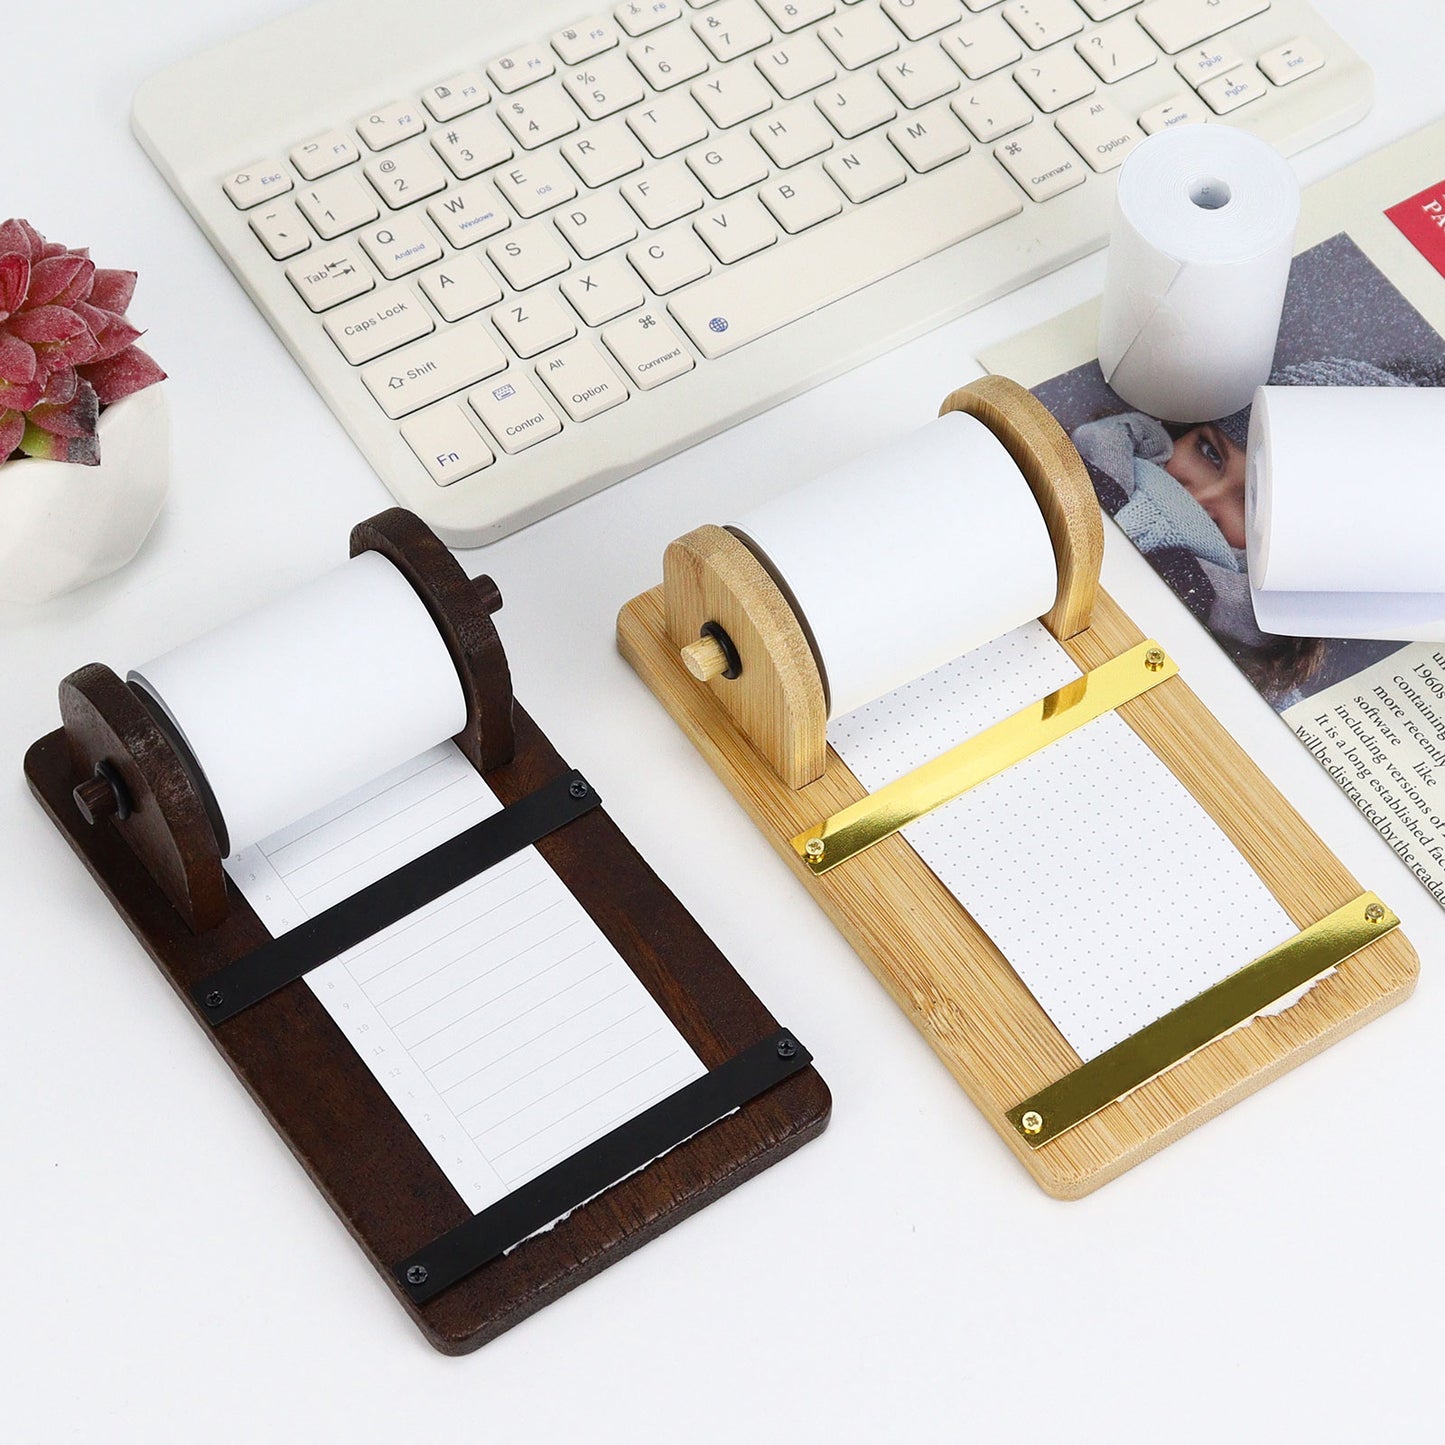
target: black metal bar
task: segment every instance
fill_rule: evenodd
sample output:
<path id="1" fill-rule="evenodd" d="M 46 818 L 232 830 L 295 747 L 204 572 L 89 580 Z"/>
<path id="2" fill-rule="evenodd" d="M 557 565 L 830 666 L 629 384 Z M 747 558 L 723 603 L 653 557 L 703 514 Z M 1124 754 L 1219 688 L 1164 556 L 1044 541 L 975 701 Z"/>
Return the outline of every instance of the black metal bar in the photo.
<path id="1" fill-rule="evenodd" d="M 763 1039 L 533 1179 L 395 1266 L 394 1275 L 412 1301 L 420 1305 L 555 1221 L 810 1064 L 812 1055 L 789 1033 L 784 1031 Z"/>
<path id="2" fill-rule="evenodd" d="M 302 976 L 601 804 L 599 796 L 579 772 L 569 772 L 325 911 L 195 984 L 190 991 L 204 1018 L 214 1027 Z"/>

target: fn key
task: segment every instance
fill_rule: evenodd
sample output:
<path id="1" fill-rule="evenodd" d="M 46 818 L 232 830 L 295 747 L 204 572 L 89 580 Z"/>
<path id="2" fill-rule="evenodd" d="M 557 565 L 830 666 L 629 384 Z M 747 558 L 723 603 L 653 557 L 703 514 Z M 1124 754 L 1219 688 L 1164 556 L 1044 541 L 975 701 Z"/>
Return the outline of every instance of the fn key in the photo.
<path id="1" fill-rule="evenodd" d="M 438 486 L 447 486 L 492 464 L 494 455 L 489 446 L 469 420 L 463 408 L 456 402 L 449 401 L 413 416 L 400 426 L 401 433 Z"/>

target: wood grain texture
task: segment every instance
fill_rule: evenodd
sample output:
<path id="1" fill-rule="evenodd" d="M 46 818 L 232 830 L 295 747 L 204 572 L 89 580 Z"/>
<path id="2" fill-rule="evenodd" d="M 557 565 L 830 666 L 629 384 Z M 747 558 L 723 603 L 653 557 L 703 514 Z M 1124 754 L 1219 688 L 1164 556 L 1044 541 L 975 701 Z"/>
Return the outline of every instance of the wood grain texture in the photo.
<path id="1" fill-rule="evenodd" d="M 984 376 L 949 394 L 939 412 L 964 411 L 984 422 L 1004 446 L 1026 480 L 1043 515 L 1053 547 L 1058 571 L 1058 588 L 1054 604 L 1040 619 L 1060 641 L 1074 636 L 1089 625 L 1098 586 L 1104 546 L 1100 509 L 1085 464 L 1054 417 L 1030 392 L 1005 376 Z"/>
<path id="2" fill-rule="evenodd" d="M 830 873 L 814 877 L 789 843 L 799 831 L 865 796 L 865 791 L 831 747 L 822 777 L 796 791 L 783 782 L 733 719 L 688 675 L 665 628 L 662 588 L 628 602 L 618 618 L 618 647 L 929 1043 L 1042 1188 L 1059 1199 L 1080 1198 L 1409 995 L 1419 968 L 1413 948 L 1398 930 L 1362 951 L 1288 1010 L 1227 1035 L 1046 1146 L 1032 1150 L 1007 1122 L 1006 1111 L 1082 1062 L 982 929 L 898 834 Z M 1193 793 L 1300 926 L 1357 897 L 1361 888 L 1184 683 L 1176 677 L 1120 709 L 1120 714 Z M 1062 642 L 1079 667 L 1090 668 L 1144 640 L 1140 632 L 1101 588 L 1093 600 L 1093 626 Z M 1068 921 L 1060 919 L 1060 946 L 1067 944 Z"/>
<path id="3" fill-rule="evenodd" d="M 418 1308 L 395 1286 L 390 1267 L 469 1217 L 469 1210 L 306 984 L 299 980 L 219 1027 L 202 1026 L 430 1342 L 449 1355 L 475 1349 L 823 1131 L 831 1108 L 827 1088 L 812 1067 L 791 1078 L 572 1213 L 568 1218 Z M 538 847 L 707 1066 L 716 1066 L 779 1025 L 601 808 L 542 840 Z M 266 941 L 269 933 L 228 880 L 229 907 L 220 925 L 195 936 L 112 826 L 86 827 L 70 794 L 76 781 L 64 733 L 58 729 L 33 745 L 25 759 L 26 778 L 47 812 L 193 1014 L 190 985 Z M 515 757 L 486 778 L 504 804 L 513 803 L 568 769 L 524 710 L 515 710 Z M 279 1309 L 288 1291 L 286 1260 L 274 1261 Z M 96 967 L 129 964 L 120 948 Z"/>

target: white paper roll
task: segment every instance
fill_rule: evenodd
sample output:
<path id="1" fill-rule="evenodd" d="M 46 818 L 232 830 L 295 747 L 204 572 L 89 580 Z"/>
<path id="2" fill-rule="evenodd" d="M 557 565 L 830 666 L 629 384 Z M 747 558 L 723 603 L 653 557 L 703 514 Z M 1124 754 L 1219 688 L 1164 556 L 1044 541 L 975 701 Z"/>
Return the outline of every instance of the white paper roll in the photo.
<path id="1" fill-rule="evenodd" d="M 317 580 L 132 671 L 129 677 L 158 702 L 191 749 L 219 805 L 232 853 L 331 802 L 462 729 L 467 709 L 455 665 L 424 604 L 406 579 L 381 554 L 366 552 Z"/>
<path id="2" fill-rule="evenodd" d="M 1099 359 L 1106 382 L 1130 405 L 1162 420 L 1193 423 L 1227 416 L 1247 404 L 1255 389 L 1268 379 L 1276 343 L 1300 203 L 1299 186 L 1287 162 L 1268 143 L 1228 126 L 1206 125 L 1159 132 L 1135 148 L 1120 171 L 1100 322 Z"/>
<path id="3" fill-rule="evenodd" d="M 1048 610 L 1057 594 L 1057 568 L 1047 528 L 1029 487 L 1004 447 L 982 421 L 951 411 L 893 446 L 874 451 L 745 515 L 734 525 L 789 588 L 813 636 L 829 688 L 831 716 L 839 716 Z"/>

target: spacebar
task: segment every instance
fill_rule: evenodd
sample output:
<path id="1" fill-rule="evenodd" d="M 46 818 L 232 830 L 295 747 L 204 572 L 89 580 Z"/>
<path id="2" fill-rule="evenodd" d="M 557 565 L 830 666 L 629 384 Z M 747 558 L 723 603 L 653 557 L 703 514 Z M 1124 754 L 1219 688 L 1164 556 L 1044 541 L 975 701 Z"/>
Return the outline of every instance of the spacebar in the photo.
<path id="1" fill-rule="evenodd" d="M 668 298 L 669 310 L 705 358 L 716 358 L 1020 212 L 1022 195 L 993 165 L 986 165 L 947 167 L 933 175 L 918 177 L 835 220 L 696 283 Z"/>

